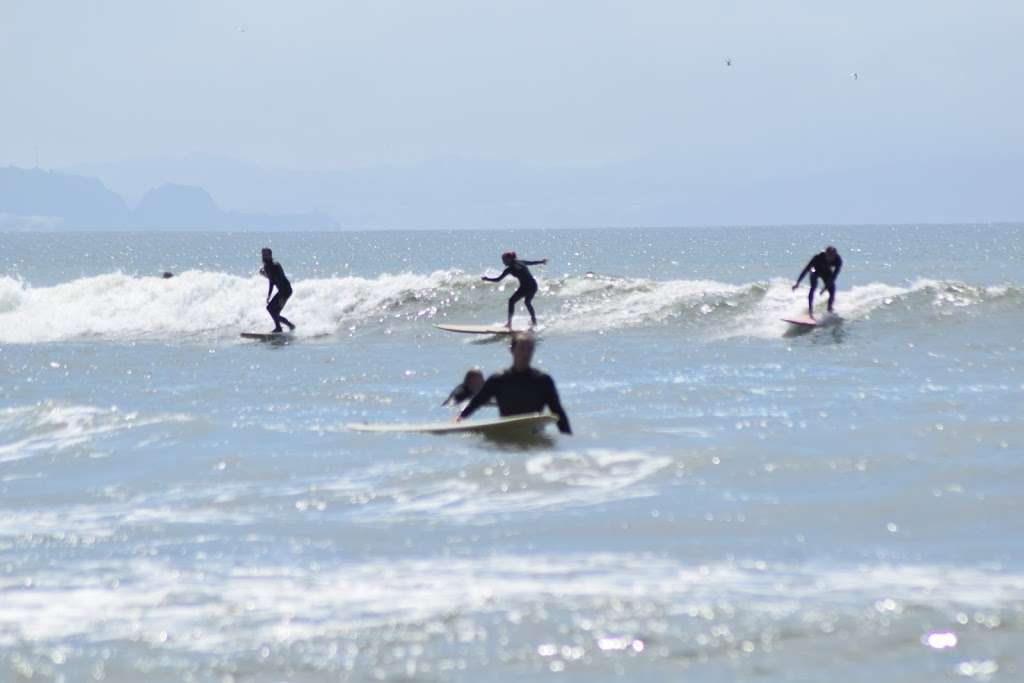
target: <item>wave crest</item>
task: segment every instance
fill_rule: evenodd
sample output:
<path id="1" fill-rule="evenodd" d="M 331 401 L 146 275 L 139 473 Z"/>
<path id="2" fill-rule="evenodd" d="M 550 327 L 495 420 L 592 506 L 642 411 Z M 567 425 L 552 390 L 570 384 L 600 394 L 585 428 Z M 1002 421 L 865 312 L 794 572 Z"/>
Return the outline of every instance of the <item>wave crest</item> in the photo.
<path id="1" fill-rule="evenodd" d="M 33 287 L 9 277 L 0 277 L 0 343 L 27 343 L 90 339 L 235 338 L 241 330 L 265 330 L 272 323 L 264 309 L 267 282 L 259 276 L 243 277 L 218 272 L 190 271 L 169 279 L 132 276 L 117 272 L 79 279 L 47 287 Z M 709 280 L 655 280 L 586 274 L 545 280 L 537 301 L 538 313 L 551 333 L 603 331 L 650 325 L 713 325 L 716 336 L 778 336 L 782 329 L 779 319 L 804 311 L 807 289 L 792 293 L 788 279 L 733 284 Z M 369 326 L 421 321 L 493 322 L 504 318 L 505 300 L 514 285 L 481 285 L 476 277 L 455 269 L 424 274 L 400 273 L 368 278 L 351 276 L 297 281 L 286 313 L 299 324 L 298 336 L 319 336 L 346 333 Z M 1018 285 L 978 286 L 955 281 L 919 280 L 905 287 L 876 282 L 839 291 L 837 308 L 846 320 L 868 319 L 873 313 L 895 307 L 904 311 L 922 309 L 950 316 L 963 309 L 989 304 L 1018 305 L 1024 292 Z"/>

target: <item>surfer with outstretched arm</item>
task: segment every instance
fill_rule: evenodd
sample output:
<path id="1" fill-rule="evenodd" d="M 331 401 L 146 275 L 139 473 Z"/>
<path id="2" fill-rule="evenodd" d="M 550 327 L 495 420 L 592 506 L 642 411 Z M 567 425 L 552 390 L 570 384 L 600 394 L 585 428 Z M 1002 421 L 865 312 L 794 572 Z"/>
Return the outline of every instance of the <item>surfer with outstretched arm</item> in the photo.
<path id="1" fill-rule="evenodd" d="M 557 426 L 562 433 L 571 434 L 569 420 L 561 404 L 554 381 L 549 375 L 531 367 L 535 344 L 534 336 L 527 334 L 515 334 L 510 348 L 513 359 L 512 367 L 503 372 L 492 375 L 456 418 L 456 422 L 468 417 L 491 398 L 497 401 L 499 413 L 502 417 L 541 412 L 546 405 L 558 419 Z"/>
<path id="2" fill-rule="evenodd" d="M 531 325 L 535 326 L 537 324 L 535 312 L 532 305 L 532 300 L 538 289 L 538 285 L 527 266 L 534 265 L 543 265 L 547 263 L 547 259 L 531 261 L 518 259 L 514 250 L 502 254 L 502 261 L 506 267 L 498 277 L 492 278 L 483 275 L 482 280 L 490 282 L 499 282 L 509 275 L 515 277 L 520 284 L 508 301 L 508 316 L 507 327 L 511 328 L 516 303 L 522 298 L 531 317 Z"/>
<path id="3" fill-rule="evenodd" d="M 259 273 L 266 277 L 269 283 L 267 297 L 267 310 L 273 319 L 275 326 L 271 333 L 279 333 L 283 331 L 281 326 L 283 322 L 291 330 L 295 330 L 295 325 L 282 315 L 281 312 L 292 294 L 292 287 L 283 270 L 282 266 L 277 262 L 273 260 L 272 250 L 264 247 L 261 252 L 263 266 Z M 278 291 L 272 299 L 271 295 L 276 285 Z"/>
<path id="4" fill-rule="evenodd" d="M 836 292 L 835 283 L 843 264 L 842 259 L 834 246 L 829 246 L 823 251 L 813 256 L 800 274 L 792 288 L 793 292 L 798 288 L 805 275 L 810 274 L 809 284 L 810 288 L 808 299 L 808 313 L 810 318 L 814 320 L 813 309 L 814 298 L 819 278 L 823 281 L 822 292 L 829 291 L 828 312 L 833 312 L 833 306 Z"/>

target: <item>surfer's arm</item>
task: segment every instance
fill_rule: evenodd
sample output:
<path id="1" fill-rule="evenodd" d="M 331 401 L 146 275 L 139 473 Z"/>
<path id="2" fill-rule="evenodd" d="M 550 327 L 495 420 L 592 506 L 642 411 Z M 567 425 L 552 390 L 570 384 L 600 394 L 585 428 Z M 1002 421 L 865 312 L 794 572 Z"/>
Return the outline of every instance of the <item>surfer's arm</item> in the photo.
<path id="1" fill-rule="evenodd" d="M 453 406 L 457 405 L 465 400 L 468 396 L 468 392 L 464 384 L 458 384 L 451 392 L 442 404 L 442 406 L 452 405 Z"/>
<path id="2" fill-rule="evenodd" d="M 533 265 L 544 265 L 547 263 L 547 259 L 543 259 L 539 260 L 521 260 L 520 262 L 528 266 Z"/>
<path id="3" fill-rule="evenodd" d="M 838 277 L 843 265 L 843 260 L 837 253 L 835 265 L 834 269 L 832 273 L 832 281 L 834 282 Z"/>
<path id="4" fill-rule="evenodd" d="M 483 280 L 491 282 L 498 282 L 500 281 L 510 274 L 511 268 L 506 268 L 499 276 L 494 278 L 490 278 L 486 276 L 483 276 L 482 279 Z"/>
<path id="5" fill-rule="evenodd" d="M 547 383 L 545 401 L 552 413 L 558 417 L 558 428 L 560 432 L 567 434 L 572 434 L 568 418 L 560 402 L 559 396 L 553 380 L 548 376 Z"/>
<path id="6" fill-rule="evenodd" d="M 268 278 L 268 287 L 267 300 L 269 303 L 274 286 L 273 281 L 273 280 Z"/>
<path id="7" fill-rule="evenodd" d="M 814 259 L 812 258 L 808 263 L 800 274 L 794 286 L 794 289 L 799 286 L 802 281 L 807 274 L 812 268 Z"/>
<path id="8" fill-rule="evenodd" d="M 459 421 L 472 415 L 475 411 L 489 400 L 494 397 L 494 381 L 489 378 L 484 384 L 480 391 L 468 403 L 459 414 L 456 421 Z"/>

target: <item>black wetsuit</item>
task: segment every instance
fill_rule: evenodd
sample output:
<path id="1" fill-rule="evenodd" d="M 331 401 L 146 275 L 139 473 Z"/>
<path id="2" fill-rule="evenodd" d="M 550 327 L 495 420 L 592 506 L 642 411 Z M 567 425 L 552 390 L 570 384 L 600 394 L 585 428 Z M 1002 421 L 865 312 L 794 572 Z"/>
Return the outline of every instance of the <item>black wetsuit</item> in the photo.
<path id="1" fill-rule="evenodd" d="M 521 372 L 511 368 L 501 373 L 492 375 L 485 383 L 481 390 L 460 413 L 462 418 L 468 417 L 482 405 L 492 399 L 496 399 L 501 417 L 541 412 L 546 405 L 558 419 L 558 427 L 561 432 L 570 434 L 571 430 L 568 418 L 560 403 L 559 397 L 553 380 L 549 375 L 532 368 Z"/>
<path id="2" fill-rule="evenodd" d="M 832 311 L 835 295 L 835 283 L 843 264 L 842 259 L 837 252 L 833 263 L 829 262 L 826 252 L 818 253 L 811 259 L 798 278 L 796 284 L 799 285 L 807 273 L 810 272 L 809 284 L 810 290 L 808 298 L 809 304 L 809 313 L 813 316 L 813 301 L 819 278 L 823 281 L 825 289 L 829 292 L 828 311 Z"/>
<path id="3" fill-rule="evenodd" d="M 270 314 L 275 324 L 275 331 L 281 331 L 281 321 L 293 328 L 293 324 L 280 314 L 292 293 L 292 287 L 281 266 L 276 260 L 269 263 L 264 262 L 264 266 L 260 273 L 269 279 L 268 297 L 275 286 L 278 290 L 267 306 L 267 310 Z"/>
<path id="4" fill-rule="evenodd" d="M 447 398 L 442 404 L 442 406 L 451 405 L 456 405 L 471 398 L 474 395 L 465 382 L 463 382 L 456 386 L 451 392 Z"/>
<path id="5" fill-rule="evenodd" d="M 527 266 L 543 264 L 543 261 L 530 261 L 515 259 L 497 278 L 484 278 L 489 281 L 498 282 L 510 274 L 517 279 L 520 284 L 508 301 L 508 317 L 510 322 L 513 316 L 515 305 L 520 299 L 524 299 L 524 303 L 531 317 L 532 322 L 536 325 L 536 316 L 532 305 L 532 301 L 538 289 L 538 285 Z"/>

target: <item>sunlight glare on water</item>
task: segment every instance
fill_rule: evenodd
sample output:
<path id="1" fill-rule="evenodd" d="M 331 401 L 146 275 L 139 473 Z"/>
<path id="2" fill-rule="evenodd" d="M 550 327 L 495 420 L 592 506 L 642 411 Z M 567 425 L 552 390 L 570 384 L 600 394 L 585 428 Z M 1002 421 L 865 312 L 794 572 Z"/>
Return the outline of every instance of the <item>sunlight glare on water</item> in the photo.
<path id="1" fill-rule="evenodd" d="M 1020 454 L 1024 449 L 1022 226 L 961 226 L 489 232 L 226 234 L 124 233 L 8 234 L 0 263 L 0 680 L 460 680 L 737 680 L 868 680 L 1016 680 L 1023 674 L 1024 572 Z M 480 282 L 508 248 L 550 264 L 535 267 L 541 328 L 535 363 L 554 377 L 575 432 L 519 444 L 473 436 L 357 433 L 348 423 L 450 422 L 442 402 L 470 366 L 496 372 L 510 363 L 506 343 L 441 332 L 434 323 L 500 323 L 511 290 Z M 806 290 L 789 290 L 808 257 L 830 242 L 845 256 L 834 324 L 794 335 L 779 318 L 804 313 Z M 239 339 L 242 330 L 267 331 L 266 282 L 256 274 L 260 246 L 271 245 L 296 288 L 286 312 L 299 326 L 288 343 L 266 344 Z M 46 257 L 58 246 L 87 257 L 60 261 Z"/>

